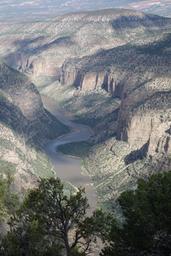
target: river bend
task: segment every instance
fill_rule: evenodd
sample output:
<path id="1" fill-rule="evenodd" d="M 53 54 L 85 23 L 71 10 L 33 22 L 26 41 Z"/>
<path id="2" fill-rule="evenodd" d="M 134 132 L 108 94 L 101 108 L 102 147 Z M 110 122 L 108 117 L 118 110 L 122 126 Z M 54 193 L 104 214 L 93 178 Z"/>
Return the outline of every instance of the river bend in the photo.
<path id="1" fill-rule="evenodd" d="M 73 122 L 70 115 L 63 110 L 59 110 L 59 106 L 55 102 L 53 99 L 46 97 L 42 96 L 42 100 L 45 108 L 55 116 L 60 122 L 64 124 L 70 128 L 70 132 L 59 137 L 55 139 L 49 141 L 45 147 L 45 151 L 48 157 L 51 161 L 53 165 L 58 177 L 62 180 L 70 183 L 77 187 L 82 186 L 80 187 L 85 187 L 86 195 L 88 199 L 91 209 L 95 209 L 97 200 L 95 190 L 92 183 L 91 179 L 88 175 L 82 174 L 81 167 L 81 159 L 79 158 L 65 155 L 58 151 L 58 146 L 70 143 L 75 142 L 87 141 L 93 134 L 92 130 L 86 125 L 78 124 Z"/>

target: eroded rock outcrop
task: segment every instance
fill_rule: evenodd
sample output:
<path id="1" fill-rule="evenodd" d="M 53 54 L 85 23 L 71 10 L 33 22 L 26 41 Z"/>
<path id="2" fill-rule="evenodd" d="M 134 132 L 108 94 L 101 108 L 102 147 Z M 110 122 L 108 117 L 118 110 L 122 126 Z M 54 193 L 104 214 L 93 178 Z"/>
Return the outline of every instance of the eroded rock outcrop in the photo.
<path id="1" fill-rule="evenodd" d="M 0 111 L 1 121 L 8 125 L 10 124 L 13 129 L 20 134 L 21 132 L 27 136 L 32 142 L 36 142 L 41 141 L 49 136 L 51 137 L 60 135 L 63 131 L 65 132 L 66 127 L 61 124 L 49 113 L 45 110 L 42 103 L 41 98 L 34 84 L 30 82 L 28 78 L 24 75 L 2 63 L 0 66 L 0 75 L 1 107 Z M 56 131 L 53 135 L 51 129 L 53 128 L 54 132 L 56 126 Z"/>
<path id="2" fill-rule="evenodd" d="M 102 201 L 109 200 L 113 198 L 117 198 L 120 193 L 127 189 L 135 188 L 137 180 L 145 177 L 154 172 L 169 170 L 171 167 L 171 134 L 170 130 L 171 124 L 171 78 L 170 74 L 171 66 L 170 49 L 170 36 L 164 36 L 163 39 L 151 44 L 136 46 L 123 46 L 100 52 L 94 55 L 83 58 L 70 60 L 65 65 L 68 73 L 70 65 L 77 73 L 76 78 L 72 85 L 79 89 L 80 99 L 84 93 L 92 93 L 96 90 L 104 90 L 113 97 L 113 101 L 119 98 L 120 104 L 117 119 L 113 111 L 113 130 L 116 134 L 111 136 L 110 140 L 108 136 L 104 141 L 105 125 L 96 125 L 97 130 L 103 139 L 103 143 L 98 136 L 99 144 L 94 147 L 85 161 L 86 170 L 91 176 Z M 104 124 L 108 127 L 109 120 L 104 119 Z M 104 128 L 104 133 L 101 132 Z"/>
<path id="3" fill-rule="evenodd" d="M 18 192 L 22 197 L 24 192 L 37 184 L 37 180 L 41 177 L 51 177 L 56 175 L 51 165 L 43 152 L 41 152 L 41 144 L 50 136 L 58 136 L 64 132 L 66 128 L 61 124 L 49 113 L 44 108 L 39 94 L 35 86 L 29 80 L 26 76 L 12 69 L 2 62 L 0 65 L 0 175 L 2 179 L 9 176 L 13 178 L 12 189 Z M 54 128 L 54 135 L 52 131 Z"/>
<path id="4" fill-rule="evenodd" d="M 86 161 L 86 168 L 94 180 L 100 195 L 117 196 L 125 189 L 135 187 L 137 179 L 149 174 L 154 170 L 165 170 L 171 167 L 170 157 L 171 153 L 171 78 L 170 73 L 171 67 L 170 48 L 171 38 L 170 34 L 171 20 L 166 18 L 125 10 L 107 10 L 95 12 L 65 15 L 54 20 L 47 24 L 40 22 L 27 26 L 15 24 L 17 33 L 12 40 L 9 33 L 13 27 L 9 24 L 4 30 L 9 35 L 5 38 L 8 47 L 1 47 L 1 55 L 5 56 L 8 63 L 35 79 L 43 74 L 53 76 L 58 80 L 57 85 L 71 86 L 73 90 L 72 99 L 67 99 L 66 105 L 87 124 L 91 124 L 95 132 L 94 144 L 99 143 L 93 149 Z M 30 120 L 34 123 L 33 127 L 41 127 L 42 122 L 47 122 L 47 112 L 43 109 L 40 99 L 36 96 L 37 92 L 33 90 L 25 92 L 25 88 L 15 93 L 9 94 L 13 102 L 19 104 L 24 119 Z M 25 96 L 30 96 L 30 103 L 25 103 Z M 35 109 L 31 107 L 35 101 Z M 21 101 L 21 91 L 24 96 Z M 22 30 L 23 36 L 18 35 Z M 9 54 L 6 48 L 11 49 Z M 56 87 L 52 94 L 57 91 Z M 50 87 L 54 89 L 55 84 Z M 57 93 L 56 98 L 60 98 Z"/>
<path id="5" fill-rule="evenodd" d="M 114 47 L 118 47 L 130 43 L 140 43 L 149 41 L 150 36 L 152 38 L 160 37 L 164 30 L 169 28 L 171 24 L 170 19 L 153 15 L 149 15 L 131 10 L 117 9 L 105 10 L 89 12 L 76 13 L 62 16 L 46 22 L 39 22 L 27 23 L 22 25 L 17 23 L 0 24 L 1 31 L 5 34 L 0 39 L 0 53 L 6 60 L 9 65 L 21 71 L 26 73 L 32 78 L 36 78 L 45 74 L 51 76 L 55 76 L 66 60 L 73 58 L 77 58 L 95 54 L 102 49 L 110 49 Z M 70 74 L 66 75 L 73 79 L 74 75 Z M 15 35 L 13 32 L 15 29 Z"/>

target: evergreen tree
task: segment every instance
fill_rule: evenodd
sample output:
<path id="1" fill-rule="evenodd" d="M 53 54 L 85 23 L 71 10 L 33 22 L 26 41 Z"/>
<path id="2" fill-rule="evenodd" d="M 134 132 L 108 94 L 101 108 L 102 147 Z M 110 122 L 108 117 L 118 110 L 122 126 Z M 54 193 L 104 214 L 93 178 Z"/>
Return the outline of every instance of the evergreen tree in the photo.
<path id="1" fill-rule="evenodd" d="M 92 244 L 96 242 L 97 236 L 101 236 L 104 240 L 105 234 L 109 233 L 110 225 L 110 218 L 107 218 L 103 212 L 99 210 L 94 212 L 92 216 L 87 217 L 88 202 L 83 189 L 80 188 L 77 193 L 66 194 L 64 187 L 60 180 L 51 178 L 50 180 L 42 179 L 38 187 L 30 192 L 25 199 L 21 208 L 11 220 L 10 226 L 11 230 L 3 240 L 1 248 L 2 255 L 7 256 L 22 256 L 65 255 L 70 256 L 87 255 L 92 249 Z"/>
<path id="2" fill-rule="evenodd" d="M 122 225 L 118 223 L 114 222 L 109 236 L 110 237 L 109 242 L 111 244 L 104 249 L 101 255 L 110 256 L 137 256 L 144 255 L 171 256 L 171 172 L 160 174 L 151 176 L 147 181 L 143 180 L 139 180 L 137 189 L 134 191 L 123 192 L 119 199 L 119 203 L 122 209 L 125 220 Z"/>

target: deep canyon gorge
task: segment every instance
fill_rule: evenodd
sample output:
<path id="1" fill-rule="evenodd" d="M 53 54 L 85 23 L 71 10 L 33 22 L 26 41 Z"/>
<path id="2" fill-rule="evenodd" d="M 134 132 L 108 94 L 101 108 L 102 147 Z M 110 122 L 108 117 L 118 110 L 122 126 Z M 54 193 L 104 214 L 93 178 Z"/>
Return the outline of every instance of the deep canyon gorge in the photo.
<path id="1" fill-rule="evenodd" d="M 141 177 L 146 177 L 155 171 L 167 171 L 171 166 L 171 56 L 170 48 L 171 38 L 171 19 L 151 14 L 146 14 L 132 10 L 116 9 L 106 10 L 69 14 L 42 21 L 20 23 L 6 22 L 0 22 L 0 53 L 2 60 L 0 68 L 1 75 L 0 94 L 0 112 L 1 138 L 0 161 L 14 172 L 14 186 L 16 190 L 22 191 L 35 184 L 38 177 L 55 176 L 56 172 L 47 158 L 50 151 L 44 151 L 45 145 L 52 141 L 53 152 L 50 153 L 55 157 L 55 147 L 59 145 L 61 137 L 63 142 L 62 152 L 82 158 L 82 160 L 68 158 L 57 152 L 55 161 L 69 161 L 69 166 L 64 165 L 68 172 L 71 164 L 71 174 L 79 173 L 77 182 L 73 181 L 73 185 L 94 184 L 89 193 L 97 194 L 97 202 L 105 208 L 110 207 L 110 200 L 118 198 L 121 192 L 129 188 L 135 188 L 137 180 Z M 42 103 L 42 99 L 47 97 L 54 101 L 58 109 L 56 113 Z M 74 122 L 64 120 L 58 114 L 59 112 L 71 115 Z M 72 183 L 72 175 L 63 173 L 64 180 Z M 74 138 L 71 128 L 81 131 Z M 90 127 L 93 132 L 91 137 L 86 127 Z M 77 147 L 81 148 L 82 155 L 78 154 Z M 60 164 L 55 167 L 60 169 Z"/>

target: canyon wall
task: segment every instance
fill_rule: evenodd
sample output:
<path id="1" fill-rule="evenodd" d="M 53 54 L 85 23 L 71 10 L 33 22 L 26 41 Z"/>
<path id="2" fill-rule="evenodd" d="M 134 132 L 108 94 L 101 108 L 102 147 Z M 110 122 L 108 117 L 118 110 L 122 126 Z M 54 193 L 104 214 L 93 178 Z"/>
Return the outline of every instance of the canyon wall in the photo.
<path id="1" fill-rule="evenodd" d="M 120 9 L 120 10 L 111 9 L 98 11 L 77 13 L 66 15 L 42 22 L 41 21 L 30 23 L 0 23 L 0 27 L 2 34 L 0 38 L 0 54 L 6 61 L 12 67 L 26 73 L 33 78 L 44 75 L 55 76 L 64 64 L 66 60 L 73 58 L 79 58 L 95 54 L 103 49 L 105 50 L 125 45 L 129 43 L 138 44 L 142 44 L 156 39 L 161 37 L 164 31 L 170 28 L 171 24 L 170 19 L 158 16 L 145 14 L 131 10 Z"/>
<path id="2" fill-rule="evenodd" d="M 64 94 L 70 92 L 66 101 L 61 104 L 68 105 L 69 110 L 72 108 L 74 114 L 87 124 L 94 128 L 95 135 L 91 142 L 95 145 L 87 160 L 87 169 L 97 185 L 97 189 L 101 188 L 100 193 L 110 195 L 113 190 L 117 195 L 122 191 L 128 188 L 127 184 L 135 185 L 137 179 L 145 174 L 149 174 L 151 170 L 168 170 L 171 166 L 171 100 L 171 53 L 170 49 L 171 37 L 171 19 L 127 10 L 107 10 L 101 11 L 65 15 L 49 21 L 23 24 L 0 24 L 3 33 L 0 39 L 0 53 L 9 65 L 26 74 L 34 82 L 45 76 L 54 77 L 56 82 L 49 86 L 44 84 L 37 88 L 45 92 L 49 90 L 48 95 L 56 99 L 66 96 L 58 94 L 58 86 L 62 88 Z M 3 94 L 8 94 L 8 101 L 5 108 L 10 109 L 11 103 L 15 108 L 15 115 L 20 111 L 22 123 L 27 127 L 27 132 L 32 137 L 41 139 L 42 134 L 48 136 L 48 131 L 52 132 L 53 125 L 60 127 L 49 113 L 43 108 L 40 97 L 34 85 L 23 77 L 25 86 L 14 90 L 10 87 L 3 89 Z M 5 78 L 0 82 L 3 86 Z M 13 85 L 13 81 L 9 80 L 9 84 Z M 107 189 L 109 183 L 112 189 Z"/>
<path id="3" fill-rule="evenodd" d="M 62 68 L 60 81 L 65 84 L 67 83 L 74 86 L 81 92 L 93 91 L 102 89 L 109 93 L 114 99 L 118 97 L 121 101 L 118 117 L 117 134 L 117 139 L 125 141 L 130 145 L 133 151 L 139 150 L 148 143 L 147 152 L 147 156 L 152 157 L 157 156 L 159 153 L 168 155 L 170 158 L 170 134 L 166 131 L 169 131 L 171 125 L 170 121 L 171 113 L 170 99 L 171 87 L 171 78 L 170 74 L 171 66 L 171 59 L 166 55 L 159 55 L 146 53 L 145 47 L 130 48 L 124 46 L 105 51 L 102 51 L 95 55 L 79 59 L 69 60 Z"/>
<path id="4" fill-rule="evenodd" d="M 45 155 L 41 150 L 43 144 L 49 139 L 60 135 L 67 131 L 67 128 L 57 121 L 49 112 L 44 109 L 39 93 L 34 84 L 30 82 L 26 76 L 17 71 L 12 69 L 2 62 L 0 65 L 0 166 L 1 164 L 0 176 L 4 178 L 8 178 L 8 176 L 12 178 L 12 190 L 19 192 L 20 196 L 22 197 L 25 191 L 36 185 L 38 179 L 45 177 L 52 177 L 56 175 L 51 165 Z"/>

